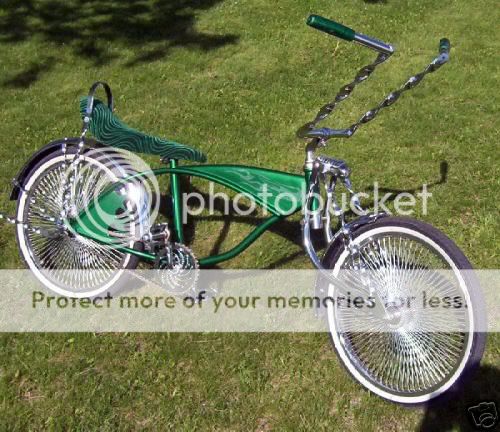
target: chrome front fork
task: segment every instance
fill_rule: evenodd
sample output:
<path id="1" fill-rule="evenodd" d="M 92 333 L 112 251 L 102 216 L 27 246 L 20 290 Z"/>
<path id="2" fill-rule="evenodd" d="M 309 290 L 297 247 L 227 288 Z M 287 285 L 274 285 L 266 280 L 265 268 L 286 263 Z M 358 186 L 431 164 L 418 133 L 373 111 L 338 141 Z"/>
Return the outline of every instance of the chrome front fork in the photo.
<path id="1" fill-rule="evenodd" d="M 309 257 L 316 268 L 324 270 L 320 257 L 314 247 L 312 239 L 312 231 L 322 229 L 326 244 L 330 245 L 340 234 L 344 237 L 344 241 L 351 253 L 356 254 L 356 247 L 352 239 L 352 231 L 361 225 L 373 222 L 385 214 L 369 214 L 363 209 L 356 193 L 354 192 L 350 178 L 350 170 L 345 161 L 323 156 L 319 156 L 312 161 L 312 152 L 307 152 L 306 163 L 306 168 L 311 170 L 309 185 L 304 208 L 304 217 L 302 225 L 303 245 Z M 349 192 L 350 203 L 353 208 L 360 216 L 351 222 L 346 222 L 344 210 L 337 200 L 336 193 L 336 188 L 339 183 Z M 334 234 L 331 225 L 333 216 L 340 220 L 340 229 Z M 325 190 L 322 195 L 322 188 Z"/>

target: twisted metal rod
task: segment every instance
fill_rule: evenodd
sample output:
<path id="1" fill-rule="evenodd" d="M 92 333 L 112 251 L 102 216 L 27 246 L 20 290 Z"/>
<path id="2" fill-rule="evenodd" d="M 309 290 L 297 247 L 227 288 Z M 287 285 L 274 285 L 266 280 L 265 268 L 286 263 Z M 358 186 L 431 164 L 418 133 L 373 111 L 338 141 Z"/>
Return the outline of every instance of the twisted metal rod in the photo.
<path id="1" fill-rule="evenodd" d="M 441 56 L 436 57 L 423 71 L 412 76 L 398 89 L 390 93 L 375 107 L 367 111 L 357 122 L 352 124 L 347 130 L 350 136 L 356 132 L 360 125 L 365 124 L 373 120 L 383 108 L 389 107 L 396 102 L 403 93 L 416 87 L 424 78 L 428 73 L 432 73 L 438 69 L 447 61 Z"/>
<path id="2" fill-rule="evenodd" d="M 338 104 L 348 98 L 354 90 L 357 85 L 367 80 L 374 71 L 376 67 L 386 61 L 390 56 L 390 54 L 380 53 L 375 60 L 375 61 L 361 68 L 354 77 L 353 81 L 341 87 L 333 100 L 322 107 L 312 121 L 305 124 L 297 131 L 297 136 L 301 138 L 308 138 L 307 133 L 311 130 L 315 128 L 317 123 L 325 119 L 334 111 Z"/>
<path id="3" fill-rule="evenodd" d="M 338 103 L 346 99 L 352 92 L 357 84 L 367 79 L 374 70 L 377 65 L 385 61 L 390 56 L 386 54 L 379 54 L 374 63 L 364 67 L 359 71 L 353 82 L 341 88 L 335 99 L 330 103 L 323 106 L 312 122 L 307 123 L 298 130 L 297 135 L 302 138 L 314 138 L 324 140 L 335 137 L 340 138 L 348 138 L 352 136 L 362 124 L 368 123 L 374 119 L 382 109 L 390 106 L 395 103 L 404 92 L 413 89 L 423 80 L 426 75 L 435 71 L 449 60 L 449 47 L 447 51 L 443 51 L 421 72 L 412 76 L 398 89 L 390 93 L 376 106 L 363 114 L 359 120 L 345 129 L 333 129 L 327 128 L 315 129 L 316 124 L 329 116 L 335 108 Z"/>

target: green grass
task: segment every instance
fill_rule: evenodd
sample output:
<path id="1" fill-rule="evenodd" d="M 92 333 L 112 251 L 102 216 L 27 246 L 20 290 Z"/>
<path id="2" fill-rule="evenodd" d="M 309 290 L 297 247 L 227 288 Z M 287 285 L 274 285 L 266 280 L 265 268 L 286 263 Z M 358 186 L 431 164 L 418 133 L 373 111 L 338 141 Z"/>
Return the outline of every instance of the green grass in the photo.
<path id="1" fill-rule="evenodd" d="M 79 128 L 78 99 L 97 78 L 109 81 L 115 94 L 118 115 L 133 126 L 195 146 L 208 153 L 210 163 L 240 163 L 300 172 L 304 160 L 303 142 L 294 137 L 295 131 L 374 55 L 366 49 L 331 38 L 304 26 L 308 12 L 324 15 L 395 44 L 397 52 L 340 110 L 330 125 L 347 125 L 415 71 L 419 71 L 436 53 L 439 39 L 446 35 L 452 42 L 451 62 L 350 139 L 331 143 L 324 153 L 348 160 L 357 190 L 366 190 L 375 180 L 385 188 L 413 188 L 438 180 L 441 160 L 449 163 L 447 182 L 433 186 L 428 215 L 416 215 L 438 227 L 454 239 L 477 268 L 498 268 L 499 246 L 498 188 L 499 184 L 498 75 L 498 34 L 499 10 L 494 0 L 418 1 L 255 1 L 87 2 L 8 0 L 0 5 L 0 185 L 0 206 L 13 212 L 15 204 L 8 200 L 9 182 L 32 152 L 54 138 L 77 135 Z M 10 334 L 0 337 L 0 429 L 64 430 L 169 428 L 177 430 L 413 430 L 430 420 L 445 431 L 447 425 L 457 430 L 466 423 L 466 403 L 498 396 L 500 340 L 497 334 L 490 338 L 478 383 L 459 400 L 432 410 L 406 409 L 385 402 L 361 389 L 342 369 L 323 334 L 40 334 Z M 234 268 L 311 268 L 299 245 L 299 225 L 292 223 L 268 234 L 239 257 L 223 266 Z M 21 268 L 11 226 L 0 225 L 0 268 Z M 221 232 L 221 221 L 198 222 L 193 247 L 201 255 L 208 253 Z M 230 247 L 251 228 L 244 224 L 233 224 L 222 247 Z"/>

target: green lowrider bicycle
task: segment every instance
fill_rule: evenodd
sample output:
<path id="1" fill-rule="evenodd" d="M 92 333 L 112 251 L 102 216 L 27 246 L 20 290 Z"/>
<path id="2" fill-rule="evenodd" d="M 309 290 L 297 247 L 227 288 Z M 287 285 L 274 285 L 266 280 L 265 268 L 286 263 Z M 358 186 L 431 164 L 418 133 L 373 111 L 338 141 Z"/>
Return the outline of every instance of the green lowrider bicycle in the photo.
<path id="1" fill-rule="evenodd" d="M 302 230 L 304 248 L 315 268 L 334 276 L 342 270 L 369 271 L 394 275 L 401 269 L 444 269 L 456 277 L 455 291 L 466 300 L 465 331 L 457 333 L 426 332 L 416 321 L 410 331 L 401 324 L 397 331 L 359 334 L 342 331 L 342 311 L 329 309 L 327 315 L 332 343 L 342 362 L 355 379 L 379 396 L 403 404 L 424 403 L 457 389 L 460 381 L 480 360 L 485 347 L 484 320 L 481 294 L 476 281 L 460 270 L 473 269 L 466 257 L 452 241 L 436 228 L 413 219 L 389 216 L 381 213 L 365 214 L 348 222 L 335 197 L 336 187 L 344 187 L 351 195 L 355 208 L 362 210 L 351 183 L 349 167 L 344 161 L 314 154 L 319 149 L 325 147 L 330 139 L 349 138 L 364 124 L 374 119 L 380 110 L 393 104 L 403 93 L 419 84 L 427 74 L 435 71 L 449 60 L 450 43 L 446 38 L 441 40 L 438 55 L 423 71 L 413 76 L 355 123 L 344 129 L 318 128 L 317 124 L 324 119 L 383 63 L 394 53 L 392 46 L 322 17 L 311 15 L 307 21 L 310 26 L 348 41 L 354 41 L 377 52 L 375 61 L 359 70 L 353 81 L 342 87 L 334 99 L 322 107 L 315 119 L 299 129 L 298 136 L 306 141 L 304 173 L 290 173 L 250 166 L 205 164 L 206 156 L 195 148 L 133 130 L 114 115 L 111 89 L 106 83 L 98 82 L 91 87 L 88 97 L 82 98 L 80 108 L 83 119 L 83 129 L 80 137 L 54 140 L 32 156 L 15 178 L 11 198 L 17 201 L 16 217 L 7 219 L 15 225 L 20 254 L 29 268 L 47 288 L 60 295 L 74 297 L 93 297 L 121 286 L 127 277 L 127 270 L 136 268 L 141 260 L 167 273 L 209 267 L 232 258 L 241 253 L 272 225 L 299 211 L 303 211 Z M 218 255 L 198 258 L 184 243 L 181 178 L 185 176 L 205 179 L 249 196 L 270 215 L 234 248 Z M 145 181 L 164 175 L 169 176 L 172 217 L 168 224 L 155 222 L 151 217 L 154 198 L 146 193 Z M 143 172 L 132 169 L 119 149 L 160 156 L 164 166 Z M 312 232 L 322 229 L 327 246 L 323 256 L 319 256 L 314 246 Z M 107 93 L 107 104 L 93 97 L 101 85 Z M 332 215 L 340 221 L 340 228 L 334 233 L 331 221 Z M 328 295 L 334 295 L 334 284 L 326 284 Z M 325 197 L 326 205 L 319 206 L 320 196 Z M 261 194 L 265 186 L 266 198 Z"/>

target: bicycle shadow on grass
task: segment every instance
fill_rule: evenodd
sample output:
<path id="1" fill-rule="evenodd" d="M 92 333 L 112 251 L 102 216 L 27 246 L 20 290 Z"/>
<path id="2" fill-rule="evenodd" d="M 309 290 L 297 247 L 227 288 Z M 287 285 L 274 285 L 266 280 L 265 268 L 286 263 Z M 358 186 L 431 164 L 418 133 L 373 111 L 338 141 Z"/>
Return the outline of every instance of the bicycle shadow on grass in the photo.
<path id="1" fill-rule="evenodd" d="M 226 204 L 224 199 L 217 197 L 212 199 L 214 212 L 218 214 L 210 215 L 206 215 L 189 216 L 186 224 L 183 225 L 185 242 L 191 244 L 195 237 L 196 225 L 200 222 L 212 222 L 210 221 L 222 222 L 222 225 L 208 255 L 212 256 L 223 252 L 222 247 L 229 234 L 231 227 L 235 224 L 240 224 L 250 226 L 254 228 L 270 216 L 262 217 L 256 210 L 245 216 L 238 215 L 230 205 L 229 212 L 225 216 Z M 288 240 L 295 245 L 302 247 L 302 239 L 300 226 L 298 222 L 286 219 L 284 219 L 269 227 L 268 231 L 278 235 Z M 173 212 L 170 197 L 162 194 L 160 208 L 160 214 L 171 220 Z M 304 253 L 300 250 L 273 263 L 266 268 L 272 269 L 291 261 Z M 189 186 L 189 192 L 199 194 L 205 202 L 209 202 L 210 195 L 192 186 Z M 239 202 L 239 209 L 244 213 L 250 212 L 250 207 Z M 188 199 L 187 205 L 195 209 L 198 201 Z M 216 265 L 210 268 L 218 268 Z"/>
<path id="2" fill-rule="evenodd" d="M 222 246 L 229 234 L 231 226 L 236 223 L 248 225 L 255 227 L 263 222 L 266 218 L 261 216 L 256 210 L 246 216 L 238 215 L 229 204 L 229 214 L 225 215 L 226 203 L 224 199 L 217 197 L 212 199 L 215 214 L 206 216 L 202 215 L 188 217 L 188 222 L 184 226 L 185 243 L 190 244 L 195 238 L 196 223 L 204 221 L 221 221 L 223 225 L 210 251 L 210 256 L 222 253 Z M 283 219 L 270 227 L 268 231 L 284 238 L 300 248 L 298 251 L 277 259 L 263 269 L 277 269 L 304 254 L 300 222 L 296 220 Z M 394 201 L 399 193 L 417 194 L 422 188 L 396 189 L 379 187 L 379 192 L 393 194 L 385 201 L 388 203 Z M 166 195 L 162 195 L 160 202 L 160 214 L 172 220 L 172 209 L 171 200 Z M 192 192 L 200 195 L 205 203 L 210 202 L 210 195 L 194 187 L 185 181 L 185 177 L 182 177 L 182 192 Z M 440 179 L 426 185 L 428 190 L 436 186 L 447 182 L 448 164 L 445 160 L 440 165 Z M 323 230 L 312 231 L 314 244 L 321 248 L 325 248 Z M 186 203 L 194 209 L 200 203 L 196 198 Z M 242 213 L 247 213 L 251 207 L 239 203 L 238 205 Z M 363 207 L 368 208 L 373 207 L 374 202 L 366 202 Z M 350 218 L 355 216 L 353 212 L 346 212 L 346 217 Z"/>
<path id="3" fill-rule="evenodd" d="M 409 194 L 413 196 L 419 193 L 423 193 L 423 185 L 422 187 L 410 188 L 403 189 L 382 187 L 377 187 L 378 193 L 387 194 L 387 193 L 391 195 L 383 202 L 388 203 L 394 202 L 397 198 L 399 194 Z M 431 183 L 426 184 L 427 190 L 431 189 L 436 186 L 446 183 L 448 177 L 449 165 L 447 161 L 440 161 L 440 175 L 439 179 Z M 363 201 L 363 208 L 373 208 L 375 204 L 373 200 L 369 201 Z M 355 213 L 351 210 L 345 213 L 347 218 L 355 217 Z M 376 189 L 372 186 L 369 186 L 365 191 L 371 193 Z"/>
<path id="4" fill-rule="evenodd" d="M 216 6 L 222 0 L 178 0 L 147 2 L 141 0 L 111 1 L 88 0 L 81 2 L 74 0 L 54 0 L 48 1 L 26 0 L 6 0 L 0 3 L 0 44 L 14 44 L 34 42 L 69 50 L 75 57 L 90 61 L 96 66 L 104 66 L 118 59 L 132 50 L 134 54 L 131 60 L 128 55 L 125 66 L 131 67 L 143 63 L 151 62 L 165 57 L 172 49 L 180 47 L 192 50 L 209 51 L 238 42 L 239 36 L 232 34 L 219 34 L 215 31 L 205 32 L 197 30 L 196 25 L 198 13 Z M 48 59 L 34 60 L 26 69 L 5 80 L 3 86 L 8 87 L 27 88 L 39 79 L 40 75 L 49 71 Z"/>
<path id="5" fill-rule="evenodd" d="M 427 408 L 423 419 L 418 430 L 421 432 L 471 431 L 486 430 L 498 430 L 499 418 L 495 427 L 489 428 L 482 428 L 475 426 L 469 408 L 477 406 L 482 402 L 492 402 L 496 404 L 497 415 L 499 415 L 500 405 L 500 369 L 487 365 L 479 368 L 466 383 L 456 396 L 447 400 L 439 401 Z"/>

